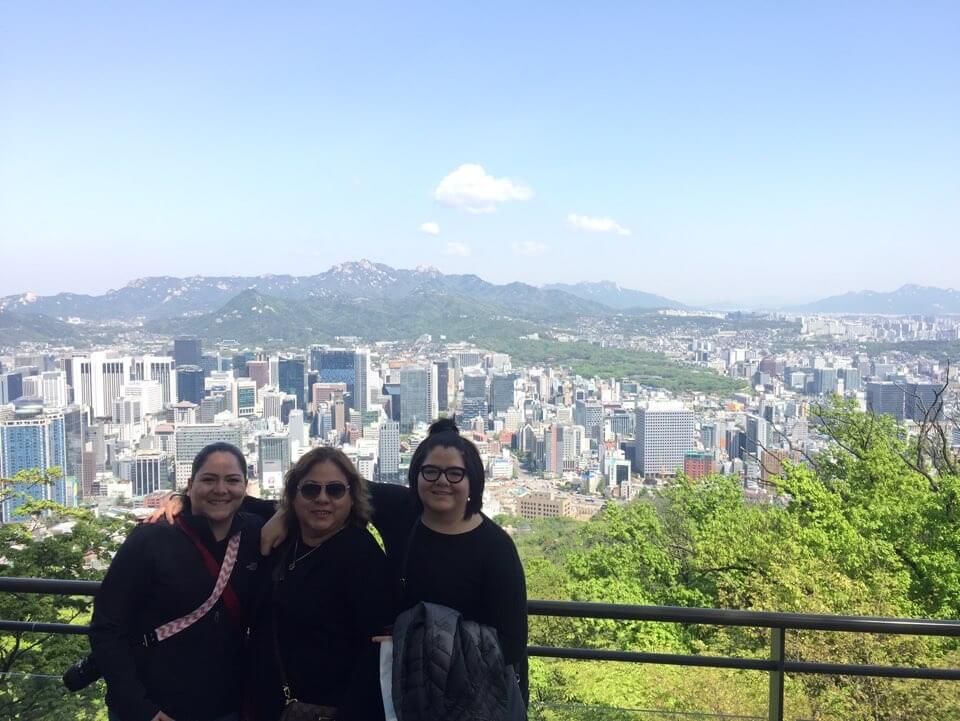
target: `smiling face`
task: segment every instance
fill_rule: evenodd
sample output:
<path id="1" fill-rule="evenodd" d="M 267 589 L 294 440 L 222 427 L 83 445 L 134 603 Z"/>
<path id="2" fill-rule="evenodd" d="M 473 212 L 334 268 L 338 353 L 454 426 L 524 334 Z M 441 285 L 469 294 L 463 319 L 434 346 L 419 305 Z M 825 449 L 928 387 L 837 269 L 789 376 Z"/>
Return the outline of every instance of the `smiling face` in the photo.
<path id="1" fill-rule="evenodd" d="M 459 483 L 450 483 L 445 474 L 441 473 L 436 481 L 431 482 L 425 479 L 422 469 L 418 476 L 418 493 L 425 513 L 447 519 L 459 519 L 464 517 L 470 489 L 469 480 L 465 475 Z M 455 468 L 465 469 L 465 463 L 462 453 L 455 448 L 438 446 L 429 451 L 422 466 L 432 466 L 440 469 Z"/>
<path id="2" fill-rule="evenodd" d="M 299 524 L 302 541 L 310 545 L 315 545 L 331 536 L 345 526 L 350 520 L 353 503 L 348 480 L 337 464 L 328 460 L 314 464 L 298 485 L 298 491 L 293 499 L 293 508 Z M 340 498 L 333 498 L 331 493 L 327 491 L 326 484 L 343 484 L 346 490 Z M 306 497 L 300 490 L 306 486 L 307 495 L 311 495 L 318 490 L 317 485 L 324 486 L 323 492 L 311 499 Z"/>
<path id="3" fill-rule="evenodd" d="M 226 452 L 215 452 L 210 454 L 188 484 L 186 493 L 191 503 L 191 511 L 194 515 L 206 517 L 210 521 L 215 533 L 224 527 L 229 527 L 245 496 L 246 482 L 238 460 L 233 454 Z"/>

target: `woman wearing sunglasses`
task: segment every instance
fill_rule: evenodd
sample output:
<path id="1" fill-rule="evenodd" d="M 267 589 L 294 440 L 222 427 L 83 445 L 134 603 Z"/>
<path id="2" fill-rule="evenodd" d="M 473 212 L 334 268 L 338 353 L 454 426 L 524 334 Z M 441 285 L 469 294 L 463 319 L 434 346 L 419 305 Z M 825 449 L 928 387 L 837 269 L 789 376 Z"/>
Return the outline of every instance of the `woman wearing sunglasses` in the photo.
<path id="1" fill-rule="evenodd" d="M 270 556 L 275 565 L 266 597 L 259 607 L 254 627 L 254 672 L 256 719 L 269 721 L 280 718 L 288 698 L 318 707 L 310 718 L 327 718 L 339 721 L 373 721 L 384 718 L 378 682 L 378 649 L 370 638 L 392 622 L 394 603 L 384 554 L 366 528 L 371 513 L 367 484 L 341 450 L 322 446 L 309 451 L 286 474 L 283 502 L 286 512 L 287 536 L 284 545 Z"/>

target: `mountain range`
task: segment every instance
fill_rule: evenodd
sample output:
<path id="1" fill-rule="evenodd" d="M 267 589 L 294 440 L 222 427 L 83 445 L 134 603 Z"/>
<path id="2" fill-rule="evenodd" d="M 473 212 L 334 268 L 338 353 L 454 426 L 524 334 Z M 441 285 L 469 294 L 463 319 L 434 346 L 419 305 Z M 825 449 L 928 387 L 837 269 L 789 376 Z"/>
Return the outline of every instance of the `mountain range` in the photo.
<path id="1" fill-rule="evenodd" d="M 324 273 L 311 276 L 273 275 L 246 277 L 151 277 L 134 280 L 122 288 L 98 296 L 63 293 L 45 297 L 30 293 L 0 298 L 0 314 L 9 328 L 24 332 L 26 341 L 75 337 L 78 325 L 118 322 L 165 334 L 194 334 L 209 338 L 254 342 L 276 339 L 292 342 L 306 338 L 320 340 L 340 335 L 354 335 L 367 338 L 415 337 L 424 333 L 442 333 L 454 339 L 501 332 L 512 334 L 535 332 L 553 324 L 566 324 L 585 317 L 608 317 L 629 307 L 637 313 L 664 307 L 682 307 L 681 303 L 638 291 L 614 290 L 612 284 L 581 284 L 573 286 L 539 288 L 525 283 L 492 284 L 472 274 L 444 274 L 434 268 L 398 269 L 365 260 L 335 265 Z M 4 339 L 14 339 L 12 333 L 3 332 Z"/>
<path id="2" fill-rule="evenodd" d="M 788 310 L 803 312 L 866 314 L 912 315 L 918 314 L 933 315 L 960 314 L 960 291 L 908 284 L 890 292 L 881 292 L 869 291 L 851 292 L 826 298 L 806 305 L 792 307 Z"/>

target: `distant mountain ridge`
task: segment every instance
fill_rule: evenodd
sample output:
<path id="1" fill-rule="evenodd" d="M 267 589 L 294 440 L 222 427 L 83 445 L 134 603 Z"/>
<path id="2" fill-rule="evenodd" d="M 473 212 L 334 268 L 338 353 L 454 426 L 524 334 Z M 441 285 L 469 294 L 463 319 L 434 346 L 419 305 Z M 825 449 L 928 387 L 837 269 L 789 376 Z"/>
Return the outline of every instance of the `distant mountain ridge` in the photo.
<path id="1" fill-rule="evenodd" d="M 578 297 L 600 303 L 616 310 L 641 309 L 684 309 L 688 306 L 665 297 L 641 291 L 624 288 L 618 284 L 610 281 L 582 282 L 574 284 L 549 284 L 543 288 L 562 291 Z"/>
<path id="2" fill-rule="evenodd" d="M 541 288 L 522 283 L 492 284 L 472 274 L 444 274 L 435 268 L 421 266 L 411 270 L 393 268 L 384 264 L 363 260 L 335 265 L 323 273 L 310 276 L 276 275 L 234 277 L 216 276 L 195 276 L 184 278 L 164 276 L 137 279 L 120 288 L 98 296 L 68 293 L 46 296 L 28 293 L 0 298 L 0 313 L 13 312 L 22 315 L 41 315 L 63 320 L 146 322 L 203 315 L 217 311 L 246 290 L 286 301 L 321 301 L 340 304 L 347 301 L 394 302 L 424 292 L 451 294 L 502 307 L 519 316 L 541 320 L 569 318 L 574 315 L 607 315 L 612 309 L 680 306 L 674 302 L 637 291 L 625 291 L 632 303 L 611 305 L 602 301 L 601 294 L 570 286 L 579 292 L 570 292 L 561 287 L 548 286 Z M 656 298 L 657 302 L 647 303 L 643 298 Z"/>
<path id="3" fill-rule="evenodd" d="M 931 315 L 960 314 L 960 291 L 908 284 L 890 292 L 862 291 L 833 296 L 805 305 L 793 307 L 789 310 L 801 312 L 905 315 Z"/>

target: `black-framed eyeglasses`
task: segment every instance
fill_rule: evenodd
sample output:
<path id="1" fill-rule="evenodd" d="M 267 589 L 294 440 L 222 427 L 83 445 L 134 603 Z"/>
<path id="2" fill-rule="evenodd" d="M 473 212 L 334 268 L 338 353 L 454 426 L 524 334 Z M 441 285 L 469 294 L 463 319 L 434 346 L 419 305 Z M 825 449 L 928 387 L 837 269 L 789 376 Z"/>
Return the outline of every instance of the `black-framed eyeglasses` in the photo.
<path id="1" fill-rule="evenodd" d="M 311 501 L 316 500 L 324 491 L 330 500 L 337 500 L 343 497 L 349 491 L 349 484 L 337 481 L 324 484 L 310 482 L 302 484 L 298 490 L 301 496 L 305 499 Z"/>
<path id="2" fill-rule="evenodd" d="M 455 466 L 444 468 L 432 465 L 425 465 L 420 467 L 420 474 L 425 481 L 432 483 L 438 481 L 441 475 L 444 475 L 449 483 L 456 484 L 462 481 L 466 476 L 466 468 Z"/>

